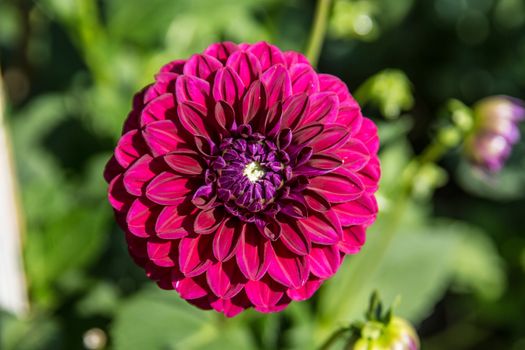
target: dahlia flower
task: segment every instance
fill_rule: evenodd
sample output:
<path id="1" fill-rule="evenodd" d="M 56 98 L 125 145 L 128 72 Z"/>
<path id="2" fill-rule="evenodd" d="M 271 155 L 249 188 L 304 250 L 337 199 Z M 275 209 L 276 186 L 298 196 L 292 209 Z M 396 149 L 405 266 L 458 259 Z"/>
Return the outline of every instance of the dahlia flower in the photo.
<path id="1" fill-rule="evenodd" d="M 522 101 L 510 97 L 502 96 L 494 96 L 483 99 L 474 106 L 473 111 L 475 125 L 473 131 L 466 141 L 466 153 L 471 162 L 483 170 L 491 172 L 497 172 L 501 170 L 511 153 L 513 145 L 519 141 L 520 137 L 519 123 L 525 119 L 525 109 Z"/>
<path id="2" fill-rule="evenodd" d="M 374 221 L 377 211 L 374 193 L 377 188 L 380 171 L 377 153 L 379 144 L 375 125 L 361 114 L 359 107 L 342 81 L 329 74 L 317 74 L 304 56 L 292 51 L 284 52 L 262 41 L 252 45 L 224 42 L 211 45 L 202 53 L 185 60 L 177 60 L 164 65 L 155 77 L 155 82 L 135 95 L 132 110 L 124 124 L 123 133 L 105 170 L 105 177 L 109 184 L 109 200 L 125 233 L 131 256 L 161 288 L 176 290 L 182 298 L 203 309 L 214 309 L 231 317 L 251 306 L 262 313 L 283 310 L 292 300 L 306 300 L 338 269 L 345 255 L 357 253 L 365 240 L 365 228 Z"/>

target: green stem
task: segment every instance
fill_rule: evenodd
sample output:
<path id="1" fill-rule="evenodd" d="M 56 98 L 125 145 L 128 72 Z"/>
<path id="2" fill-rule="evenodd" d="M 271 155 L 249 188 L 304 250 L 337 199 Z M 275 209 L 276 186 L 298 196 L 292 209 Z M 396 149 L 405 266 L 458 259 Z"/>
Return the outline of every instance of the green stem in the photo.
<path id="1" fill-rule="evenodd" d="M 433 142 L 424 149 L 420 156 L 415 159 L 415 164 L 409 163 L 403 174 L 404 176 L 401 191 L 398 196 L 394 210 L 388 213 L 387 219 L 390 223 L 389 228 L 382 236 L 382 238 L 375 250 L 374 250 L 367 256 L 371 260 L 367 266 L 366 275 L 359 276 L 364 279 L 374 274 L 381 264 L 382 260 L 396 233 L 400 225 L 412 194 L 412 186 L 419 171 L 425 164 L 431 163 L 439 161 L 451 147 L 441 142 L 437 137 Z M 361 285 L 358 281 L 354 280 L 354 285 Z"/>
<path id="2" fill-rule="evenodd" d="M 318 0 L 315 12 L 314 22 L 312 27 L 306 52 L 306 55 L 310 62 L 314 67 L 317 65 L 326 33 L 327 24 L 332 0 Z"/>
<path id="3" fill-rule="evenodd" d="M 420 166 L 429 163 L 433 162 L 437 162 L 451 147 L 445 144 L 436 139 L 424 150 L 417 160 Z"/>
<path id="4" fill-rule="evenodd" d="M 374 242 L 375 244 L 370 245 L 367 252 L 363 252 L 352 261 L 353 265 L 353 269 L 349 270 L 349 277 L 344 280 L 352 281 L 352 284 L 338 286 L 345 290 L 348 295 L 359 295 L 361 286 L 367 285 L 367 281 L 372 278 L 380 267 L 383 261 L 385 255 L 401 225 L 412 195 L 412 188 L 415 178 L 422 167 L 426 164 L 439 161 L 444 154 L 454 146 L 449 144 L 443 143 L 439 137 L 436 137 L 432 143 L 425 148 L 425 150 L 408 164 L 402 173 L 400 184 L 401 188 L 395 199 L 395 205 L 392 210 L 383 214 L 382 220 L 388 223 L 381 235 L 381 239 Z M 339 310 L 346 311 L 353 308 L 352 305 L 355 299 L 349 298 L 337 302 L 337 309 L 332 306 L 328 307 L 328 312 L 321 317 L 321 323 L 318 329 L 318 337 L 323 339 L 329 329 L 333 327 L 335 322 L 339 322 L 344 319 L 344 315 L 337 314 Z"/>
<path id="5" fill-rule="evenodd" d="M 327 350 L 331 348 L 338 339 L 350 330 L 349 328 L 342 328 L 332 334 L 320 347 L 319 350 Z"/>

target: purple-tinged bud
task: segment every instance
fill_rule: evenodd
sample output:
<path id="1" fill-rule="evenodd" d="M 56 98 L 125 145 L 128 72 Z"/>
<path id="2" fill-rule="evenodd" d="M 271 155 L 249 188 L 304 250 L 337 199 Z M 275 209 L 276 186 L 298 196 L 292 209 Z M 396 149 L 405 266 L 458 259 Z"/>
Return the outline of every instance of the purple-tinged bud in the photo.
<path id="1" fill-rule="evenodd" d="M 465 144 L 466 149 L 471 161 L 478 166 L 491 172 L 497 172 L 502 169 L 511 152 L 512 145 L 501 135 L 493 133 L 481 133 L 483 134 L 474 135 L 468 138 Z"/>
<path id="2" fill-rule="evenodd" d="M 394 317 L 386 324 L 375 321 L 369 321 L 365 323 L 362 329 L 360 338 L 350 345 L 349 349 L 356 350 L 420 350 L 420 344 L 418 336 L 412 325 L 402 318 Z"/>
<path id="3" fill-rule="evenodd" d="M 486 98 L 478 102 L 473 108 L 475 123 L 477 129 L 501 135 L 506 138 L 509 143 L 514 144 L 519 140 L 520 136 L 518 125 L 520 121 L 525 120 L 525 108 L 523 102 L 517 99 L 505 96 L 496 96 Z"/>
<path id="4" fill-rule="evenodd" d="M 474 123 L 474 127 L 471 133 L 467 138 L 465 142 L 465 150 L 470 161 L 483 170 L 494 173 L 501 170 L 511 153 L 513 145 L 519 141 L 520 137 L 519 123 L 525 119 L 525 109 L 523 101 L 511 97 L 503 96 L 494 96 L 483 99 L 475 104 L 473 108 Z"/>

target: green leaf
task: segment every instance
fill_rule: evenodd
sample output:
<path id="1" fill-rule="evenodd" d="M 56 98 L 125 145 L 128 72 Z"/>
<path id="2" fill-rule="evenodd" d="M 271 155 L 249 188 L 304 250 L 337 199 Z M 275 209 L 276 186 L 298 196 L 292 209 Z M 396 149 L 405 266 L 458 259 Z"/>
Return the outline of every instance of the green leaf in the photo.
<path id="1" fill-rule="evenodd" d="M 315 339 L 318 343 L 334 330 L 360 318 L 366 307 L 369 295 L 377 289 L 388 304 L 392 303 L 396 296 L 401 296 L 403 301 L 395 311 L 402 316 L 416 322 L 426 317 L 449 284 L 454 271 L 454 265 L 458 253 L 459 239 L 458 233 L 464 231 L 464 226 L 456 223 L 438 222 L 414 226 L 403 221 L 384 255 L 378 255 L 382 245 L 391 237 L 385 237 L 392 223 L 384 220 L 375 224 L 368 232 L 368 241 L 361 252 L 347 259 L 336 276 L 323 287 L 320 294 L 318 328 Z"/>
<path id="2" fill-rule="evenodd" d="M 517 145 L 513 152 L 510 160 L 504 168 L 500 172 L 492 174 L 487 173 L 478 168 L 474 167 L 465 160 L 461 160 L 457 169 L 456 175 L 459 185 L 468 192 L 477 196 L 497 200 L 506 201 L 525 197 L 525 173 L 523 170 L 525 166 L 525 145 Z"/>
<path id="3" fill-rule="evenodd" d="M 111 331 L 116 350 L 171 349 L 254 349 L 250 335 L 239 321 L 234 319 L 230 320 L 219 318 L 217 314 L 200 310 L 184 301 L 174 291 L 152 290 L 145 290 L 123 303 L 115 318 Z"/>
<path id="4" fill-rule="evenodd" d="M 203 44 L 208 45 L 215 40 L 221 40 L 222 35 L 227 34 L 238 40 L 249 34 L 253 40 L 253 34 L 261 34 L 261 26 L 253 16 L 253 11 L 273 1 L 253 1 L 218 0 L 213 2 L 213 11 L 210 11 L 210 2 L 200 0 L 183 0 L 179 1 L 161 0 L 154 0 L 146 5 L 138 0 L 112 0 L 106 2 L 110 32 L 119 39 L 125 41 L 131 41 L 146 46 L 158 45 L 166 32 L 180 33 L 181 42 L 175 42 L 171 44 L 177 46 L 180 53 L 194 53 L 203 48 L 198 46 Z M 201 39 L 205 37 L 212 40 L 205 42 Z M 235 21 L 230 20 L 235 17 Z M 133 26 L 128 25 L 133 22 Z"/>
<path id="5" fill-rule="evenodd" d="M 62 348 L 61 341 L 61 334 L 58 324 L 52 319 L 42 317 L 23 319 L 18 319 L 11 315 L 0 311 L 0 348 L 3 350 L 41 350 L 54 349 L 58 350 Z"/>
<path id="6" fill-rule="evenodd" d="M 459 249 L 454 266 L 454 284 L 453 286 L 456 291 L 468 292 L 473 292 L 480 297 L 485 299 L 492 300 L 499 299 L 505 290 L 506 284 L 506 277 L 502 259 L 499 255 L 495 246 L 491 239 L 484 233 L 478 229 L 466 227 L 461 234 Z"/>
<path id="7" fill-rule="evenodd" d="M 119 295 L 119 291 L 115 285 L 104 282 L 100 282 L 89 290 L 89 292 L 83 299 L 79 301 L 76 307 L 78 314 L 84 317 L 99 316 L 104 316 L 111 317 L 116 310 L 120 300 Z"/>
<path id="8" fill-rule="evenodd" d="M 62 279 L 70 277 L 72 273 L 77 273 L 94 259 L 98 255 L 106 240 L 105 229 L 108 217 L 108 208 L 103 206 L 87 210 L 81 207 L 73 208 L 63 215 L 49 215 L 48 219 L 41 228 L 29 227 L 28 234 L 30 238 L 26 241 L 25 250 L 26 266 L 30 287 L 35 294 L 36 301 L 42 303 L 46 306 L 52 306 L 54 302 L 52 292 L 53 287 L 60 283 Z"/>
<path id="9" fill-rule="evenodd" d="M 23 204 L 27 229 L 27 238 L 24 245 L 24 255 L 29 286 L 34 302 L 45 308 L 54 306 L 58 298 L 56 291 L 58 286 L 65 292 L 70 291 L 82 285 L 83 275 L 81 270 L 93 262 L 101 251 L 106 240 L 111 212 L 108 205 L 100 206 L 101 201 L 105 201 L 105 192 L 102 177 L 103 161 L 99 158 L 87 163 L 87 173 L 80 178 L 67 178 L 55 158 L 45 147 L 43 140 L 46 136 L 52 133 L 55 127 L 75 111 L 75 99 L 69 96 L 55 95 L 47 95 L 36 99 L 15 115 L 11 125 Z"/>

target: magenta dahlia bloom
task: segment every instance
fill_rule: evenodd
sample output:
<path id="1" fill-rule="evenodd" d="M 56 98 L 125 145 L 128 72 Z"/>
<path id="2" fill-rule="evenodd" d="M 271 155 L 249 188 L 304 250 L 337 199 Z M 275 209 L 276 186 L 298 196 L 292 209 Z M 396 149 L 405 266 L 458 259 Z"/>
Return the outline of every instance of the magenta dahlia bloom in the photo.
<path id="1" fill-rule="evenodd" d="M 109 200 L 126 235 L 131 256 L 161 288 L 177 290 L 181 297 L 204 309 L 214 309 L 230 317 L 251 306 L 262 313 L 282 310 L 293 300 L 306 300 L 338 269 L 345 255 L 358 252 L 365 239 L 365 228 L 374 221 L 378 209 L 374 195 L 377 188 L 380 170 L 377 154 L 379 144 L 375 125 L 361 115 L 360 109 L 343 82 L 334 76 L 316 73 L 303 55 L 295 52 L 284 52 L 264 42 L 252 44 L 215 43 L 190 59 L 173 61 L 161 68 L 153 83 L 137 94 L 114 155 L 107 165 L 105 176 L 109 184 Z"/>

